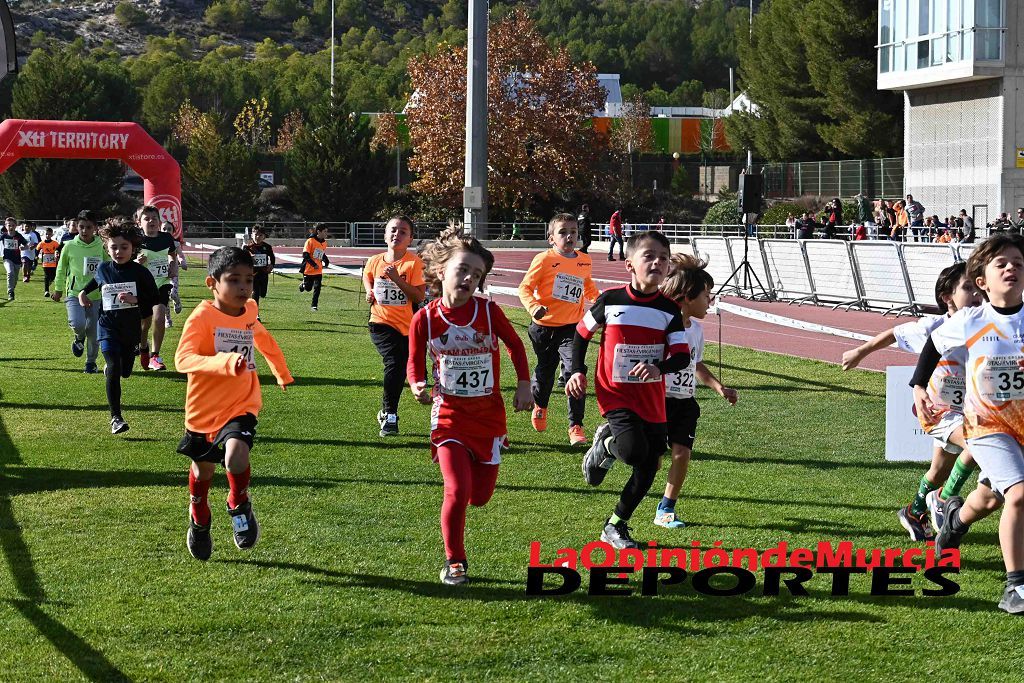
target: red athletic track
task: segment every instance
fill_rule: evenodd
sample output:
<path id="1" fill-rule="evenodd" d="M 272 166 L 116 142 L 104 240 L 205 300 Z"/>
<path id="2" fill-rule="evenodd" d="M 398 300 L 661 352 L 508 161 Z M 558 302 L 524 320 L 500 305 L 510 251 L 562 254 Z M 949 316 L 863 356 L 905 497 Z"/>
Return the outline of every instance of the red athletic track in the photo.
<path id="1" fill-rule="evenodd" d="M 727 344 L 838 364 L 844 351 L 854 348 L 863 342 L 853 339 L 781 326 L 723 312 L 721 316 L 721 341 Z M 852 311 L 833 311 L 830 307 L 751 302 L 735 297 L 726 297 L 725 300 L 735 305 L 794 319 L 872 336 L 910 318 L 883 317 L 880 313 Z M 495 249 L 496 264 L 488 280 L 491 284 L 514 288 L 518 286 L 536 251 L 523 249 Z M 594 253 L 593 276 L 601 288 L 628 282 L 622 261 L 608 262 L 604 254 Z M 883 372 L 887 365 L 913 365 L 916 359 L 913 354 L 890 348 L 872 354 L 860 367 Z M 332 266 L 359 266 L 370 256 L 382 250 L 378 248 L 329 248 Z M 710 314 L 704 321 L 707 341 L 719 341 L 719 318 Z M 296 256 L 302 255 L 300 247 L 275 247 L 275 253 Z M 494 298 L 503 305 L 521 306 L 517 297 L 498 295 Z M 200 251 L 186 250 L 199 255 Z"/>

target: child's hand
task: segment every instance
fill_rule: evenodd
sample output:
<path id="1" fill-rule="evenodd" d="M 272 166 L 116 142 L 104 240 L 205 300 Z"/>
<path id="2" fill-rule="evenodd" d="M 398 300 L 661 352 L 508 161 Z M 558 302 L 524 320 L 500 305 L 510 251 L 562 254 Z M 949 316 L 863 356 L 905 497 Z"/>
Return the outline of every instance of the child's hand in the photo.
<path id="1" fill-rule="evenodd" d="M 578 399 L 584 398 L 586 394 L 587 383 L 586 376 L 582 373 L 574 373 L 566 383 L 565 390 L 566 395 Z"/>
<path id="2" fill-rule="evenodd" d="M 858 348 L 847 351 L 843 353 L 841 366 L 844 371 L 856 368 L 864 357 L 859 346 Z"/>
<path id="3" fill-rule="evenodd" d="M 934 422 L 937 417 L 934 412 L 934 406 L 931 400 L 928 396 L 927 391 L 924 387 L 914 385 L 913 390 L 915 408 L 918 416 L 923 418 L 927 422 Z"/>
<path id="4" fill-rule="evenodd" d="M 735 405 L 738 400 L 738 393 L 735 389 L 728 387 L 723 386 L 720 391 L 720 395 L 728 401 L 731 405 Z"/>
<path id="5" fill-rule="evenodd" d="M 280 389 L 281 387 L 282 392 L 286 392 L 287 390 L 286 385 L 282 383 L 283 384 L 279 384 Z"/>
<path id="6" fill-rule="evenodd" d="M 426 382 L 418 382 L 411 385 L 411 389 L 414 396 L 417 401 L 422 404 L 427 405 L 431 403 L 430 391 L 426 388 Z"/>
<path id="7" fill-rule="evenodd" d="M 367 291 L 366 294 L 365 299 L 366 303 L 372 305 L 375 303 L 375 299 L 374 295 L 372 291 Z"/>
<path id="8" fill-rule="evenodd" d="M 245 369 L 246 365 L 246 358 L 240 354 L 239 354 L 235 362 L 234 368 L 235 370 L 235 374 L 239 374 Z"/>
<path id="9" fill-rule="evenodd" d="M 397 282 L 404 279 L 399 273 L 395 265 L 388 265 L 384 270 L 384 276 L 393 281 Z"/>
<path id="10" fill-rule="evenodd" d="M 638 363 L 628 374 L 631 376 L 636 377 L 644 381 L 655 381 L 661 377 L 661 372 L 656 366 L 650 363 Z"/>
<path id="11" fill-rule="evenodd" d="M 118 294 L 118 301 L 122 303 L 133 304 L 137 304 L 139 299 L 135 296 L 127 292 L 122 292 Z"/>
<path id="12" fill-rule="evenodd" d="M 59 292 L 55 291 L 51 296 L 52 300 L 58 303 L 61 299 L 61 295 Z"/>
<path id="13" fill-rule="evenodd" d="M 78 297 L 79 304 L 84 308 L 89 309 L 92 305 L 92 301 L 88 297 L 83 294 L 85 293 L 80 293 Z"/>
<path id="14" fill-rule="evenodd" d="M 532 410 L 534 404 L 529 380 L 525 380 L 518 383 L 516 392 L 514 398 L 513 404 L 515 412 Z"/>
<path id="15" fill-rule="evenodd" d="M 140 253 L 137 257 L 137 262 L 141 265 L 145 265 L 148 259 L 147 258 L 145 254 Z"/>
<path id="16" fill-rule="evenodd" d="M 533 317 L 535 320 L 539 320 L 543 318 L 548 312 L 548 308 L 544 306 L 540 306 L 534 311 Z"/>

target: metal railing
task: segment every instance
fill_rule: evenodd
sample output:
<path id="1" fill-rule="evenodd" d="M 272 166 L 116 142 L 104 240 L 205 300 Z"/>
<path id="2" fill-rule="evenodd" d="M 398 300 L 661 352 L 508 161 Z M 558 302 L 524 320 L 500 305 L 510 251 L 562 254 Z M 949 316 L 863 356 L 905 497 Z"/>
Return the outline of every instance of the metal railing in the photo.
<path id="1" fill-rule="evenodd" d="M 852 197 L 860 192 L 871 197 L 901 197 L 904 192 L 904 158 L 892 158 L 807 162 L 765 163 L 761 168 L 764 181 L 764 192 L 766 197 L 797 197 L 805 195 L 832 197 Z"/>

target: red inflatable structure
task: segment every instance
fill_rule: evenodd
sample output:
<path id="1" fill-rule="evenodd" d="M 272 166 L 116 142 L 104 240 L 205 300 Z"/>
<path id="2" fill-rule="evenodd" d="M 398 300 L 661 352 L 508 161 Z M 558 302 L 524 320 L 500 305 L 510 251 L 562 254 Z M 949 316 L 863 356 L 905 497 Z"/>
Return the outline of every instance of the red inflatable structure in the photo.
<path id="1" fill-rule="evenodd" d="M 109 159 L 121 160 L 144 179 L 144 201 L 158 207 L 162 221 L 169 221 L 175 226 L 175 237 L 180 239 L 182 234 L 181 184 L 179 163 L 138 124 L 126 122 L 109 122 L 7 119 L 0 124 L 0 174 L 22 158 Z"/>

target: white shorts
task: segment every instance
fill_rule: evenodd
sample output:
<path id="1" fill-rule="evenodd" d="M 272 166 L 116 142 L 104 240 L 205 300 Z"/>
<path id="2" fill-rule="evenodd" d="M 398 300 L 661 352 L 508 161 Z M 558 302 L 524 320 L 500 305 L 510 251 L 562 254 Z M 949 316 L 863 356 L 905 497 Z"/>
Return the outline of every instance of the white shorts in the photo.
<path id="1" fill-rule="evenodd" d="M 936 445 L 952 455 L 958 455 L 963 451 L 962 447 L 949 441 L 950 436 L 963 427 L 963 414 L 955 411 L 950 410 L 945 413 L 937 424 L 932 427 L 927 433 L 933 437 Z"/>
<path id="2" fill-rule="evenodd" d="M 1020 444 L 1012 437 L 1006 434 L 998 433 L 970 439 L 968 446 L 981 471 L 979 478 L 989 482 L 993 491 L 1002 497 L 1009 488 L 1024 481 L 1024 453 Z"/>

